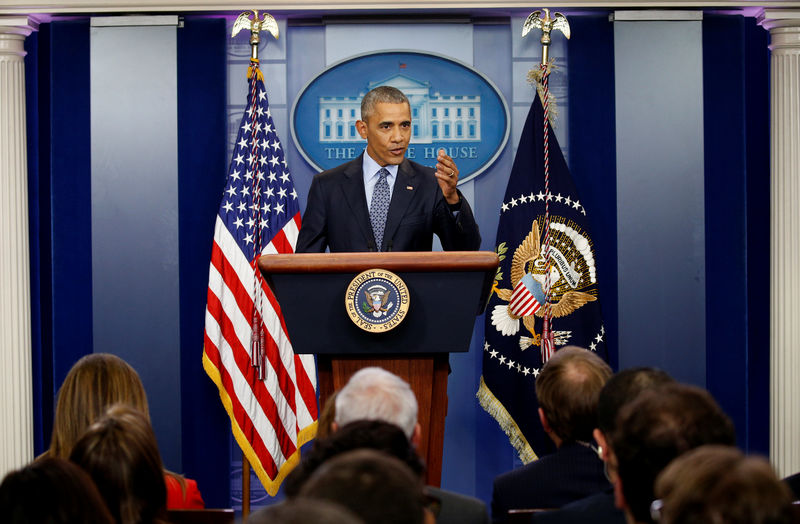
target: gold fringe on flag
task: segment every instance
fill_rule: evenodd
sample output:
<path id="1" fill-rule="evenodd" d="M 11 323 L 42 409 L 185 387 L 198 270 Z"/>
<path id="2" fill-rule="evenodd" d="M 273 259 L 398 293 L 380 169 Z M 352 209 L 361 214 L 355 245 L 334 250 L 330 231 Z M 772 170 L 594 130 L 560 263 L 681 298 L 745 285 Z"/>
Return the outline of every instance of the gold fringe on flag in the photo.
<path id="1" fill-rule="evenodd" d="M 526 464 L 538 459 L 535 453 L 518 426 L 509 413 L 486 385 L 482 376 L 481 376 L 479 389 L 476 395 L 483 409 L 495 419 L 509 438 L 510 442 L 517 452 L 522 462 Z"/>

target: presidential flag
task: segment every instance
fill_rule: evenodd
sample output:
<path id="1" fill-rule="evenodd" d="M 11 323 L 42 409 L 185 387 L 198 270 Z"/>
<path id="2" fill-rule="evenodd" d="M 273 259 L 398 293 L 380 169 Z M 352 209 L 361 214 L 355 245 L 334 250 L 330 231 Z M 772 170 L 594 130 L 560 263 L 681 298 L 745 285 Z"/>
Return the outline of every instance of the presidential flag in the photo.
<path id="1" fill-rule="evenodd" d="M 486 313 L 483 371 L 478 396 L 483 408 L 495 418 L 507 434 L 523 462 L 527 463 L 555 448 L 539 423 L 535 381 L 543 365 L 542 336 L 546 297 L 545 228 L 545 203 L 549 202 L 549 258 L 551 327 L 556 351 L 566 345 L 575 345 L 595 351 L 607 361 L 605 333 L 601 318 L 594 247 L 589 231 L 586 212 L 576 191 L 554 133 L 549 126 L 549 194 L 545 189 L 544 120 L 542 103 L 537 95 L 532 105 L 525 124 L 501 208 L 495 248 L 501 260 Z"/>
<path id="2" fill-rule="evenodd" d="M 258 271 L 255 261 L 262 255 L 293 253 L 301 221 L 297 196 L 270 112 L 267 95 L 258 66 L 252 68 L 246 110 L 242 118 L 216 223 L 209 275 L 203 361 L 206 372 L 218 387 L 221 399 L 229 415 L 234 437 L 268 493 L 275 496 L 284 477 L 299 460 L 299 448 L 315 436 L 317 412 L 315 363 L 312 355 L 294 355 L 279 305 Z"/>

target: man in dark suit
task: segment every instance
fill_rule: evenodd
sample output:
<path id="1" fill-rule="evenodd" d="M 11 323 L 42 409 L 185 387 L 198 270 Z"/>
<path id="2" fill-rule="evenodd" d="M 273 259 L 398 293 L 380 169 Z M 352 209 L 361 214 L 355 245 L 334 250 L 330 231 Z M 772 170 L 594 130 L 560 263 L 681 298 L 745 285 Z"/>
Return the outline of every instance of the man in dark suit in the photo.
<path id="1" fill-rule="evenodd" d="M 542 457 L 531 463 L 501 475 L 495 479 L 492 500 L 492 519 L 498 523 L 506 522 L 508 510 L 532 508 L 553 509 L 608 488 L 610 485 L 604 474 L 603 463 L 593 445 L 592 435 L 597 419 L 597 404 L 600 391 L 613 372 L 600 357 L 590 351 L 572 346 L 558 350 L 542 369 L 536 381 L 536 391 L 539 402 L 539 418 L 545 430 L 557 447 L 557 452 Z"/>
<path id="2" fill-rule="evenodd" d="M 404 158 L 411 136 L 411 112 L 408 100 L 402 92 L 390 86 L 379 86 L 365 95 L 361 105 L 361 119 L 355 124 L 360 136 L 368 141 L 365 152 L 358 158 L 315 176 L 312 182 L 295 252 L 323 252 L 328 249 L 333 252 L 385 251 L 431 251 L 433 233 L 438 236 L 444 250 L 477 250 L 480 245 L 480 235 L 471 208 L 457 188 L 458 169 L 453 159 L 440 150 L 436 169 L 421 165 Z"/>
<path id="3" fill-rule="evenodd" d="M 625 404 L 637 398 L 642 392 L 674 381 L 666 372 L 648 367 L 636 367 L 621 371 L 609 379 L 600 392 L 598 403 L 598 422 L 593 434 L 598 447 L 598 453 L 607 465 L 610 460 L 610 447 L 608 443 L 608 436 L 615 428 L 617 414 Z M 540 513 L 535 515 L 533 522 L 544 524 L 625 524 L 626 520 L 623 511 L 616 507 L 613 486 L 609 486 L 606 490 L 565 505 L 560 510 Z M 616 481 L 614 468 L 606 468 L 608 476 L 612 484 Z"/>
<path id="4" fill-rule="evenodd" d="M 624 405 L 617 417 L 615 428 L 607 436 L 610 447 L 609 469 L 614 472 L 615 505 L 623 510 L 629 523 L 653 523 L 654 498 L 654 484 L 659 474 L 675 458 L 692 449 L 709 444 L 734 446 L 736 439 L 733 423 L 708 392 L 698 387 L 675 383 L 645 390 L 634 400 Z"/>

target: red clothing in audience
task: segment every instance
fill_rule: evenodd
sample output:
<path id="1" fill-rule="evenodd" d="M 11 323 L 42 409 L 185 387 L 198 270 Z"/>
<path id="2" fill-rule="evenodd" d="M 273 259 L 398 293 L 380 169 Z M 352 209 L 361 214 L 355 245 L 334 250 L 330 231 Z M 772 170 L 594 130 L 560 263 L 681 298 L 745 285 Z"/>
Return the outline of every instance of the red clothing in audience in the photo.
<path id="1" fill-rule="evenodd" d="M 167 509 L 203 509 L 205 505 L 200 492 L 195 481 L 187 478 L 184 479 L 185 483 L 185 496 L 178 479 L 171 475 L 165 475 L 165 481 L 167 489 Z"/>

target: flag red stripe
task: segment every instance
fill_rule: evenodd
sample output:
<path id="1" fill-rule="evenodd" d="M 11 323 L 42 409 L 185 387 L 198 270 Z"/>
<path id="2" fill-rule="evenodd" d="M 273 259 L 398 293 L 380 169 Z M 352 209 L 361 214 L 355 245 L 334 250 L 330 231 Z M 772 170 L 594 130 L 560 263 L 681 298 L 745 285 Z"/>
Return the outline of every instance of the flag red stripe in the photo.
<path id="1" fill-rule="evenodd" d="M 222 252 L 217 242 L 215 242 L 212 249 L 211 263 L 221 275 L 223 280 L 234 297 L 245 319 L 251 318 L 254 306 L 249 294 L 240 281 L 236 272 Z M 267 330 L 266 334 L 272 344 L 272 350 L 267 352 L 268 359 L 276 373 L 281 390 L 292 410 L 295 410 L 294 388 L 291 378 L 284 365 Z M 286 334 L 285 327 L 282 316 L 280 318 L 282 328 Z M 267 295 L 273 301 L 274 297 L 270 291 Z M 280 313 L 279 308 L 276 313 Z"/>
<path id="2" fill-rule="evenodd" d="M 525 292 L 525 293 L 518 297 L 512 299 L 511 305 L 513 309 L 520 309 L 528 307 L 536 300 L 530 293 Z"/>
<path id="3" fill-rule="evenodd" d="M 296 378 L 298 390 L 309 413 L 315 421 L 318 417 L 316 392 L 315 388 L 307 374 L 309 371 L 304 368 L 301 357 L 298 355 L 294 355 L 295 361 Z"/>
<path id="4" fill-rule="evenodd" d="M 243 347 L 235 334 L 235 330 L 231 321 L 225 312 L 220 301 L 213 293 L 209 293 L 208 300 L 208 309 L 211 314 L 218 322 L 222 333 L 231 348 L 234 359 L 241 373 L 246 379 L 255 397 L 267 418 L 274 429 L 283 455 L 287 457 L 296 451 L 296 447 L 290 436 L 286 433 L 286 429 L 279 416 L 275 400 L 265 386 L 263 381 L 257 379 L 257 373 L 251 363 L 249 352 Z"/>
<path id="5" fill-rule="evenodd" d="M 513 307 L 512 310 L 516 310 L 519 311 L 514 313 L 518 315 L 523 316 L 539 310 L 540 305 L 533 296 L 530 296 L 528 300 L 524 301 L 523 303 Z M 522 313 L 522 315 L 519 314 Z"/>
<path id="6" fill-rule="evenodd" d="M 294 250 L 286 236 L 286 235 L 283 229 L 282 229 L 276 233 L 271 241 L 277 252 L 281 254 L 293 253 Z"/>
<path id="7" fill-rule="evenodd" d="M 535 299 L 525 288 L 516 296 L 512 296 L 510 303 L 511 309 L 513 313 L 519 315 L 519 312 L 528 308 L 533 304 L 536 303 Z"/>
<path id="8" fill-rule="evenodd" d="M 233 386 L 232 379 L 223 364 L 217 347 L 206 334 L 205 339 L 205 353 L 214 366 L 219 372 L 222 384 L 230 399 L 234 418 L 261 462 L 262 467 L 272 479 L 277 475 L 277 466 L 272 456 L 266 448 L 260 434 L 256 431 L 248 414 L 241 404 Z"/>

